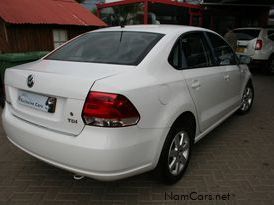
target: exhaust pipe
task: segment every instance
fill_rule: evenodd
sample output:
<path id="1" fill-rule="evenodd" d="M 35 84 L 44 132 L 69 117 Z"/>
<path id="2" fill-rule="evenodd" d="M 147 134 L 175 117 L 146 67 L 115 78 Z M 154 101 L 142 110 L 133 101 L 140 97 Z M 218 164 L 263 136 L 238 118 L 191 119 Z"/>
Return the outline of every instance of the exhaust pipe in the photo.
<path id="1" fill-rule="evenodd" d="M 84 178 L 84 176 L 75 174 L 73 177 L 74 180 L 80 180 Z"/>

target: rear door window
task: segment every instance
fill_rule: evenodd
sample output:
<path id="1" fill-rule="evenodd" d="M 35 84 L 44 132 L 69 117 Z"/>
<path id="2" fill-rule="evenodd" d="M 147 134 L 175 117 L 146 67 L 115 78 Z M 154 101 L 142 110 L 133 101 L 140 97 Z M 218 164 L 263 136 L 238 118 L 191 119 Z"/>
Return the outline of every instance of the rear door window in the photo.
<path id="1" fill-rule="evenodd" d="M 211 53 L 208 45 L 204 36 L 202 32 L 196 32 L 194 33 L 190 33 L 182 36 L 181 39 L 181 43 L 183 58 L 186 62 L 187 68 L 198 68 L 211 66 L 213 65 Z"/>
<path id="2" fill-rule="evenodd" d="M 260 30 L 258 29 L 238 29 L 233 31 L 236 35 L 238 40 L 246 40 L 248 41 L 258 37 L 260 32 Z"/>
<path id="3" fill-rule="evenodd" d="M 219 36 L 213 33 L 207 32 L 207 35 L 212 45 L 214 52 L 215 58 L 215 62 L 216 62 L 218 66 L 227 65 L 232 65 L 236 64 L 236 57 L 231 47 Z"/>

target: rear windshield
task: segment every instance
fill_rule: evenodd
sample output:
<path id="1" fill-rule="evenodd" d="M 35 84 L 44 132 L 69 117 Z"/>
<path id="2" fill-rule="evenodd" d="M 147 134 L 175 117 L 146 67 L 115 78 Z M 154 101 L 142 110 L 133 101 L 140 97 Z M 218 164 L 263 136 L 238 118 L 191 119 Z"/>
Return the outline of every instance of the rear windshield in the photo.
<path id="1" fill-rule="evenodd" d="M 238 30 L 234 30 L 234 32 L 236 35 L 238 40 L 251 40 L 258 37 L 260 32 L 260 30 L 258 29 L 242 29 L 244 30 L 236 29 Z"/>
<path id="2" fill-rule="evenodd" d="M 45 58 L 45 59 L 56 60 L 68 61 L 83 62 L 104 63 L 113 64 L 134 65 L 138 65 L 153 47 L 164 35 L 157 33 L 140 32 L 122 31 L 112 31 L 110 32 L 98 32 L 88 33 L 78 38 L 63 46 Z"/>

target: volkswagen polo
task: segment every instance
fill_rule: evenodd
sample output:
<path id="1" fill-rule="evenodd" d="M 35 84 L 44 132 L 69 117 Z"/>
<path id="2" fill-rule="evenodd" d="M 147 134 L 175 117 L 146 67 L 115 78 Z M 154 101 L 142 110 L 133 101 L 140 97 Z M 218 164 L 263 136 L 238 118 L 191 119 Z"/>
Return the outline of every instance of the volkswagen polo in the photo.
<path id="1" fill-rule="evenodd" d="M 195 27 L 163 25 L 131 26 L 107 28 L 86 33 L 72 40 L 38 61 L 7 69 L 5 75 L 5 88 L 6 98 L 5 107 L 2 114 L 3 126 L 9 140 L 20 149 L 41 160 L 79 175 L 101 180 L 115 180 L 153 170 L 167 183 L 175 183 L 183 176 L 190 159 L 193 145 L 232 114 L 236 112 L 243 114 L 248 112 L 252 105 L 254 93 L 250 72 L 245 64 L 248 60 L 244 57 L 238 58 L 222 37 L 210 30 Z"/>

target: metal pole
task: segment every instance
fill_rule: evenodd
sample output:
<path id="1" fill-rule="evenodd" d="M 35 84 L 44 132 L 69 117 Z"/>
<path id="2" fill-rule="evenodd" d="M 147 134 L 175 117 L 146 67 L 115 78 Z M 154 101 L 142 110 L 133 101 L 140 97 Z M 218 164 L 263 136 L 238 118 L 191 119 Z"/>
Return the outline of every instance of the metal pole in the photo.
<path id="1" fill-rule="evenodd" d="M 144 0 L 144 24 L 148 24 L 148 0 Z"/>

